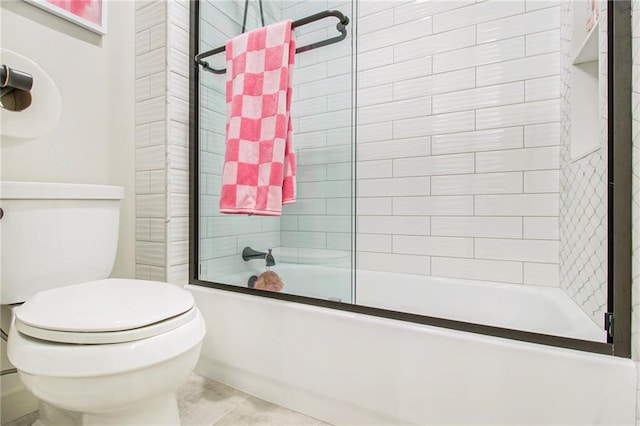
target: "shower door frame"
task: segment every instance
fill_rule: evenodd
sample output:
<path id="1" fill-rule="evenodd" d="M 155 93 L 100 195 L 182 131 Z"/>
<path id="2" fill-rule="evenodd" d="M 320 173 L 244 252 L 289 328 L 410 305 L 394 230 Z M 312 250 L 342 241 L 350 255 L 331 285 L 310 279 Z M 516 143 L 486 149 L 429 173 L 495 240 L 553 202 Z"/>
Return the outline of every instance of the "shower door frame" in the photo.
<path id="1" fill-rule="evenodd" d="M 632 98 L 632 35 L 631 18 L 632 4 L 630 0 L 608 0 L 608 94 L 608 229 L 608 311 L 614 313 L 613 338 L 607 338 L 614 355 L 631 358 L 631 328 L 632 250 Z"/>
<path id="2" fill-rule="evenodd" d="M 608 0 L 608 121 L 608 288 L 607 311 L 616 314 L 612 326 L 614 336 L 605 343 L 536 333 L 394 311 L 282 293 L 267 292 L 230 285 L 200 280 L 198 268 L 199 260 L 199 116 L 199 66 L 193 59 L 199 52 L 199 0 L 190 1 L 190 108 L 189 145 L 190 177 L 189 200 L 189 284 L 212 288 L 351 312 L 509 339 L 628 358 L 631 358 L 631 265 L 632 243 L 631 239 L 632 127 L 631 90 L 632 86 L 631 9 L 631 0 Z M 355 117 L 355 107 L 352 112 Z"/>

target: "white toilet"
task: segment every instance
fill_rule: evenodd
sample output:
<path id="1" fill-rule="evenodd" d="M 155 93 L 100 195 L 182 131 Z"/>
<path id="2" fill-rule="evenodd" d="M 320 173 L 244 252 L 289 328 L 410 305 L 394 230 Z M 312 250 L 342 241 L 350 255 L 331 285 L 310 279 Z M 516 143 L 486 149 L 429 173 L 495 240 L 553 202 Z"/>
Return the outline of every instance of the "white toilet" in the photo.
<path id="1" fill-rule="evenodd" d="M 107 279 L 114 264 L 119 228 L 119 203 L 123 196 L 123 188 L 110 186 L 16 182 L 0 182 L 1 289 L 1 305 L 24 304 L 12 306 L 14 317 L 8 338 L 8 355 L 24 384 L 40 401 L 40 418 L 35 425 L 179 425 L 179 418 L 175 392 L 193 370 L 199 357 L 206 326 L 191 294 L 180 286 L 159 282 L 128 279 Z"/>

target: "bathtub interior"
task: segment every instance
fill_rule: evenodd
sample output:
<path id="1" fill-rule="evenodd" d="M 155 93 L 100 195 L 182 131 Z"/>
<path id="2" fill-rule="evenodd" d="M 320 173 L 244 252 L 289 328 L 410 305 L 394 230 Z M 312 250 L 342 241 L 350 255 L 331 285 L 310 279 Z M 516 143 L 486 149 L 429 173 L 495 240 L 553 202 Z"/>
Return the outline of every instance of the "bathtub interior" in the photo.
<path id="1" fill-rule="evenodd" d="M 595 341 L 606 341 L 605 331 L 591 320 L 589 316 L 573 302 L 565 292 L 558 288 L 439 277 L 426 277 L 417 275 L 357 270 L 357 304 L 440 318 L 543 334 Z M 393 291 L 389 291 L 389 282 L 393 282 Z"/>
<path id="2" fill-rule="evenodd" d="M 287 294 L 360 305 L 394 311 L 523 331 L 594 341 L 606 341 L 605 332 L 559 288 L 417 275 L 413 274 L 392 273 L 364 270 L 355 270 L 355 284 L 351 286 L 352 274 L 350 268 L 319 265 L 310 265 L 281 262 L 270 268 L 280 276 L 284 284 L 282 291 Z M 221 277 L 221 283 L 248 288 L 249 277 L 258 275 L 266 269 L 261 262 L 248 262 L 245 271 Z"/>
<path id="3" fill-rule="evenodd" d="M 279 263 L 268 269 L 277 273 L 285 284 L 281 292 L 288 294 L 346 303 L 351 303 L 352 298 L 351 289 L 351 268 L 330 267 L 319 265 L 311 265 L 287 263 Z M 244 271 L 220 277 L 220 283 L 243 287 L 248 287 L 249 279 L 253 276 L 258 276 L 267 269 L 262 262 L 248 263 Z"/>

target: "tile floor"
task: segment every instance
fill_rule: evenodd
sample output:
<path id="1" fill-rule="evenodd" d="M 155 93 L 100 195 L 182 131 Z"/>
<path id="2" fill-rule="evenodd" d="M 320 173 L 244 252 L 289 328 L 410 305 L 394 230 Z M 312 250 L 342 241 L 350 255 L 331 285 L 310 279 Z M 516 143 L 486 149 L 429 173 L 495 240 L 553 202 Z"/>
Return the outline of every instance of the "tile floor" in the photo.
<path id="1" fill-rule="evenodd" d="M 238 426 L 315 425 L 329 425 L 321 421 L 254 397 L 223 384 L 192 374 L 187 382 L 178 391 L 178 402 L 182 426 Z M 37 420 L 37 412 L 17 419 L 3 426 L 29 426 Z"/>

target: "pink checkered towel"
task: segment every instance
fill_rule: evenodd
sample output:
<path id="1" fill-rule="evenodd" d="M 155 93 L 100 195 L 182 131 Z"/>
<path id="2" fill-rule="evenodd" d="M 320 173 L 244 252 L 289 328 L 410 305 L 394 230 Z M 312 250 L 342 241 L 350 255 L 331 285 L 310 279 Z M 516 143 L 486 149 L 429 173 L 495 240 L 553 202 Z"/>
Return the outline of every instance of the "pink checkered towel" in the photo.
<path id="1" fill-rule="evenodd" d="M 220 212 L 233 214 L 281 215 L 282 205 L 295 202 L 295 158 L 292 134 L 292 121 L 290 113 L 292 93 L 292 75 L 295 53 L 295 42 L 290 20 L 269 25 L 238 36 L 228 41 L 226 45 L 227 82 L 226 93 L 227 104 L 226 149 L 220 200 Z"/>

